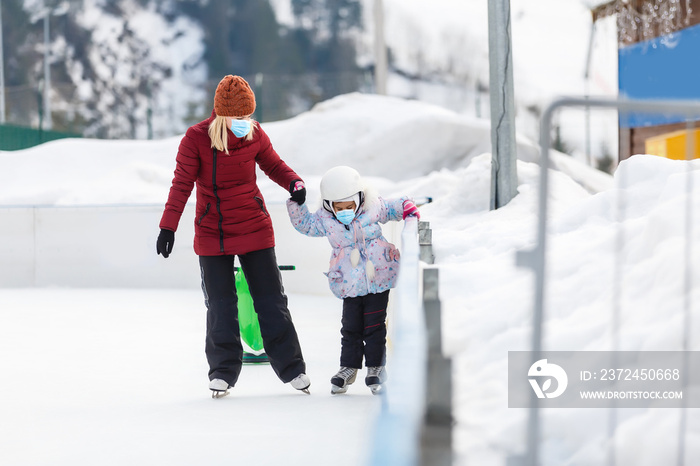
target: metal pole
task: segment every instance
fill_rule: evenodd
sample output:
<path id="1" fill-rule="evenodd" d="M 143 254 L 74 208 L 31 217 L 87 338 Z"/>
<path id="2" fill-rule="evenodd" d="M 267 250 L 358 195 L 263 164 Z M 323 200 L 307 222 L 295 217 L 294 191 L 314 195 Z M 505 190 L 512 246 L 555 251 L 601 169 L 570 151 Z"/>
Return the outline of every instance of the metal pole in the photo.
<path id="1" fill-rule="evenodd" d="M 626 207 L 625 190 L 628 186 L 626 171 L 621 171 L 615 177 L 617 192 L 615 206 L 615 220 L 617 225 L 612 256 L 614 257 L 612 286 L 611 327 L 610 332 L 611 348 L 610 367 L 617 367 L 617 353 L 620 349 L 620 326 L 623 303 L 622 293 L 624 276 L 623 255 L 625 240 L 625 233 L 624 222 L 626 218 Z M 615 433 L 618 426 L 617 404 L 614 398 L 608 411 L 608 427 L 607 466 L 616 466 L 616 450 Z M 629 141 L 629 131 L 620 133 L 620 145 L 631 148 Z"/>
<path id="2" fill-rule="evenodd" d="M 585 85 L 585 97 L 589 99 L 590 89 L 590 71 L 591 65 L 595 31 L 596 30 L 595 21 L 592 21 L 588 47 L 588 50 L 584 75 Z M 591 153 L 590 118 L 590 107 L 586 106 L 585 111 L 585 149 L 587 162 L 589 166 L 593 166 Z"/>
<path id="3" fill-rule="evenodd" d="M 507 204 L 517 193 L 517 157 L 515 139 L 513 71 L 512 58 L 510 8 L 510 0 L 489 0 L 488 7 L 489 36 L 490 90 L 491 115 L 492 169 L 491 194 L 491 209 L 497 209 Z"/>
<path id="4" fill-rule="evenodd" d="M 551 145 L 551 136 L 550 129 L 556 102 L 546 109 L 542 115 L 540 127 L 540 142 L 541 146 L 538 209 L 537 244 L 532 252 L 531 265 L 535 272 L 535 289 L 534 298 L 532 344 L 533 357 L 537 360 L 541 351 L 545 282 L 546 220 L 547 204 L 549 157 L 549 149 Z M 530 466 L 537 466 L 539 461 L 539 441 L 540 421 L 537 400 L 533 391 L 530 395 L 530 406 L 528 414 L 527 445 L 526 464 Z"/>
<path id="5" fill-rule="evenodd" d="M 682 341 L 683 359 L 683 389 L 687 388 L 688 380 L 690 340 L 691 336 L 692 298 L 693 282 L 692 278 L 693 236 L 693 169 L 689 162 L 686 166 L 686 192 L 685 215 L 685 234 L 684 269 L 684 298 L 683 337 Z M 685 459 L 687 422 L 687 401 L 683 398 L 679 431 L 679 440 L 677 458 L 677 465 L 682 466 L 686 463 Z M 695 144 L 694 125 L 689 118 L 686 123 L 686 160 L 689 161 L 695 158 L 696 150 Z"/>
<path id="6" fill-rule="evenodd" d="M 3 46 L 2 23 L 2 0 L 0 0 L 0 124 L 4 124 L 6 120 L 5 119 L 6 112 L 5 105 L 5 94 L 4 71 L 4 50 Z"/>
<path id="7" fill-rule="evenodd" d="M 374 24 L 375 28 L 374 39 L 375 71 L 375 93 L 379 95 L 386 95 L 387 91 L 387 77 L 388 71 L 387 56 L 384 32 L 384 15 L 383 0 L 374 0 Z"/>
<path id="8" fill-rule="evenodd" d="M 41 129 L 50 130 L 52 129 L 51 107 L 50 100 L 50 76 L 49 53 L 49 22 L 50 12 L 46 8 L 44 16 L 44 92 L 43 101 L 45 128 Z"/>
<path id="9" fill-rule="evenodd" d="M 264 120 L 263 109 L 264 111 L 263 98 L 263 94 L 264 74 L 259 72 L 255 76 L 255 93 L 257 106 L 256 107 L 256 115 L 257 121 L 262 123 Z"/>

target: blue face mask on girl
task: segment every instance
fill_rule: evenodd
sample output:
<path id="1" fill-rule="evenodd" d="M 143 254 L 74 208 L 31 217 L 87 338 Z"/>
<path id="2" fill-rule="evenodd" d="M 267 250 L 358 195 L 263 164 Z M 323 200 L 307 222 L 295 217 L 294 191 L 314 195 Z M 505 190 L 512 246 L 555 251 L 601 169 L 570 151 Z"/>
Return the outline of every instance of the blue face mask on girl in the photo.
<path id="1" fill-rule="evenodd" d="M 352 222 L 355 217 L 355 214 L 353 210 L 345 209 L 347 210 L 343 210 L 336 212 L 336 218 L 342 223 L 346 225 L 348 225 Z"/>
<path id="2" fill-rule="evenodd" d="M 251 128 L 251 121 L 247 119 L 241 120 L 236 119 L 232 119 L 231 126 L 231 130 L 235 135 L 236 137 L 241 138 L 245 136 L 250 132 Z"/>

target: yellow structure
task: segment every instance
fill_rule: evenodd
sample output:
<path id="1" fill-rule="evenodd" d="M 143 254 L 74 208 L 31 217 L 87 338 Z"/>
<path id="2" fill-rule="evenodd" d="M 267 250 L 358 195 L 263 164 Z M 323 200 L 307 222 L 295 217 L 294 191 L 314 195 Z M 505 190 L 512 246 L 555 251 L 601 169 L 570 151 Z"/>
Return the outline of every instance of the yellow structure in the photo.
<path id="1" fill-rule="evenodd" d="M 689 131 L 685 130 L 674 131 L 645 139 L 645 150 L 647 154 L 655 155 L 677 160 L 682 160 L 700 158 L 700 129 L 694 129 Z M 688 135 L 691 135 L 693 145 L 691 158 L 686 156 L 688 140 L 687 139 Z"/>

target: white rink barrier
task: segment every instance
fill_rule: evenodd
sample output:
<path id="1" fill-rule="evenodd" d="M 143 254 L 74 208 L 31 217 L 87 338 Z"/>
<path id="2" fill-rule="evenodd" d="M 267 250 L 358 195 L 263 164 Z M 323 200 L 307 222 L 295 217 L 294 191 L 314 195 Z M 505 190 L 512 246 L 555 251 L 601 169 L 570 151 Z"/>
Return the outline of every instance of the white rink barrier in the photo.
<path id="1" fill-rule="evenodd" d="M 0 287 L 44 287 L 49 286 L 72 287 L 171 288 L 200 288 L 199 262 L 193 251 L 194 205 L 188 203 L 176 234 L 173 252 L 167 260 L 156 254 L 156 240 L 160 230 L 158 226 L 163 210 L 163 205 L 78 206 L 32 206 L 0 207 Z M 281 272 L 286 292 L 306 294 L 330 294 L 326 277 L 322 273 L 327 270 L 331 249 L 326 238 L 310 238 L 295 231 L 289 219 L 284 203 L 268 203 L 267 207 L 272 218 L 276 239 L 275 249 L 279 265 L 293 265 L 297 270 Z M 397 221 L 382 226 L 387 240 L 394 242 Z"/>
<path id="2" fill-rule="evenodd" d="M 369 466 L 418 466 L 421 462 L 421 429 L 425 408 L 426 352 L 427 339 L 424 320 L 421 280 L 422 268 L 419 261 L 418 222 L 416 218 L 407 218 L 401 236 L 401 267 L 393 297 L 396 303 L 390 321 L 392 344 L 391 356 L 387 362 L 388 378 L 381 411 L 375 422 L 369 462 Z"/>

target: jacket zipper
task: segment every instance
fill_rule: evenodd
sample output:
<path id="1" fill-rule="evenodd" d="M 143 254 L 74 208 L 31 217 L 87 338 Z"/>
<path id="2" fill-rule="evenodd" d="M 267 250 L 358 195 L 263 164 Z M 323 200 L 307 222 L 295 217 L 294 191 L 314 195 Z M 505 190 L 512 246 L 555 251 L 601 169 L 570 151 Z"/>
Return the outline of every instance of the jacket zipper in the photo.
<path id="1" fill-rule="evenodd" d="M 204 213 L 202 214 L 198 220 L 198 225 L 201 225 L 201 223 L 209 211 L 211 206 L 211 203 L 207 203 Z"/>
<path id="2" fill-rule="evenodd" d="M 223 255 L 224 251 L 224 237 L 222 225 L 223 221 L 223 217 L 221 213 L 220 202 L 220 198 L 217 192 L 216 178 L 217 158 L 217 151 L 215 147 L 213 150 L 213 171 L 212 176 L 213 192 L 216 199 L 216 205 L 217 211 L 219 218 L 218 224 L 220 241 L 220 251 Z"/>
<path id="3" fill-rule="evenodd" d="M 368 293 L 370 292 L 371 281 L 367 275 L 366 271 L 366 267 L 369 260 L 368 254 L 366 250 L 366 239 L 363 232 L 362 227 L 358 222 L 353 221 L 352 223 L 355 242 L 355 245 L 360 253 L 362 259 L 364 259 L 365 275 L 366 282 Z M 358 233 L 358 228 L 361 235 L 362 246 L 361 250 L 357 238 Z M 361 253 L 364 251 L 364 254 Z"/>
<path id="4" fill-rule="evenodd" d="M 267 216 L 269 216 L 269 214 L 265 209 L 263 200 L 259 197 L 258 196 L 254 196 L 254 198 L 259 205 L 263 213 Z"/>

